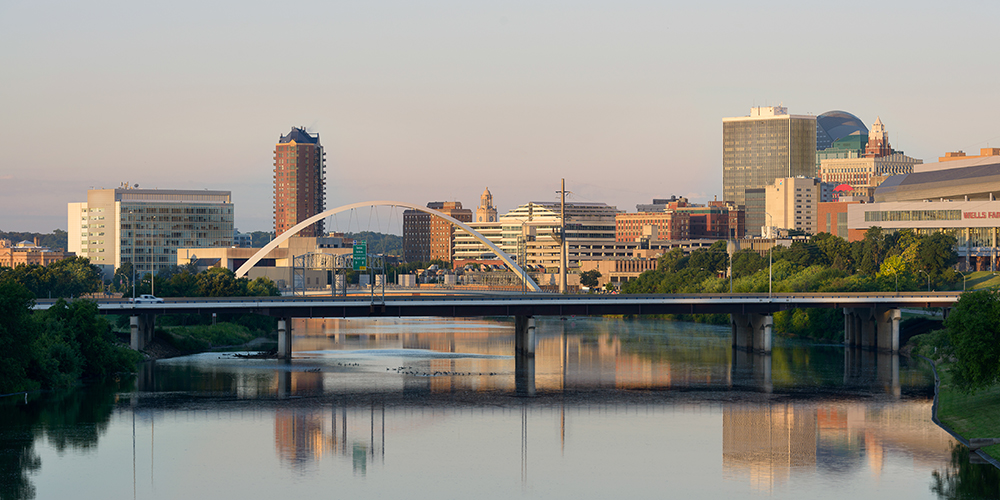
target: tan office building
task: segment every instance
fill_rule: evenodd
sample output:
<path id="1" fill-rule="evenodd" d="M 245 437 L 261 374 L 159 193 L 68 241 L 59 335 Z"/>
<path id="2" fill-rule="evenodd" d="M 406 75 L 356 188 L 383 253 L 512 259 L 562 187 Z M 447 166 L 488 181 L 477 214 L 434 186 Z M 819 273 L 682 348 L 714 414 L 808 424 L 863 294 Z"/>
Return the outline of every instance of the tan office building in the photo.
<path id="1" fill-rule="evenodd" d="M 773 184 L 766 187 L 766 223 L 765 228 L 762 232 L 766 238 L 776 237 L 774 229 L 798 230 L 810 234 L 815 234 L 818 226 L 817 221 L 818 213 L 817 208 L 820 196 L 820 184 L 817 179 L 810 177 L 790 177 L 776 179 Z"/>
<path id="2" fill-rule="evenodd" d="M 139 275 L 177 265 L 177 248 L 229 247 L 233 245 L 234 227 L 234 210 L 229 191 L 139 189 L 125 185 L 115 189 L 93 189 L 88 191 L 86 203 L 68 203 L 68 251 L 90 259 L 93 264 L 117 268 L 126 262 L 134 262 Z"/>

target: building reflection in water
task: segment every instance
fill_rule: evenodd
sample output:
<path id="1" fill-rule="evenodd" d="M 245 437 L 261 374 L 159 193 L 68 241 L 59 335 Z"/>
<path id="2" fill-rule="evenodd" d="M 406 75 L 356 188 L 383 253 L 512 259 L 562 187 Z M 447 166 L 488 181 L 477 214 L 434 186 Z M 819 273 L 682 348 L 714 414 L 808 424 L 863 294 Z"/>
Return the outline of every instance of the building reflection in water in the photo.
<path id="1" fill-rule="evenodd" d="M 651 341 L 642 334 L 631 335 L 629 329 L 635 327 L 627 321 L 614 322 L 581 320 L 582 328 L 573 320 L 557 322 L 539 322 L 538 337 L 533 363 L 533 387 L 539 391 L 559 391 L 572 388 L 641 389 L 661 389 L 673 387 L 729 387 L 731 378 L 728 347 L 720 348 L 718 338 L 702 339 L 658 337 Z M 410 391 L 448 392 L 459 391 L 514 391 L 519 389 L 516 376 L 519 372 L 514 354 L 513 323 L 476 320 L 431 320 L 383 318 L 377 320 L 329 319 L 296 320 L 294 324 L 296 357 L 308 356 L 301 353 L 340 351 L 404 350 L 411 353 L 425 351 L 442 354 L 458 354 L 462 356 L 434 356 L 409 358 L 403 363 L 407 368 L 403 374 L 412 376 L 400 386 Z M 333 389 L 338 382 L 329 381 Z"/>
<path id="2" fill-rule="evenodd" d="M 800 403 L 727 405 L 723 410 L 723 469 L 729 479 L 746 481 L 756 490 L 769 491 L 784 483 L 800 468 L 819 469 L 842 473 L 860 467 L 867 467 L 872 474 L 878 476 L 885 465 L 887 450 L 892 450 L 894 455 L 906 456 L 915 464 L 934 468 L 953 443 L 951 438 L 929 423 L 931 401 L 898 405 L 892 404 L 822 404 Z"/>
<path id="3" fill-rule="evenodd" d="M 412 445 L 416 436 L 442 428 L 454 429 L 480 428 L 480 418 L 490 422 L 497 432 L 515 440 L 515 434 L 504 434 L 520 426 L 521 480 L 525 488 L 532 479 L 532 454 L 565 457 L 567 450 L 583 451 L 603 426 L 594 426 L 595 419 L 606 423 L 609 417 L 626 419 L 659 415 L 658 421 L 671 422 L 675 415 L 703 414 L 704 419 L 721 418 L 723 479 L 743 483 L 757 491 L 772 492 L 798 473 L 815 476 L 818 471 L 827 477 L 855 477 L 859 473 L 879 478 L 889 464 L 931 470 L 941 467 L 955 441 L 929 421 L 931 401 L 839 402 L 725 403 L 720 407 L 678 404 L 654 405 L 568 405 L 560 407 L 532 404 L 529 398 L 516 405 L 476 409 L 397 406 L 388 410 L 383 406 L 333 406 L 325 408 L 284 408 L 275 411 L 274 436 L 276 454 L 284 464 L 299 470 L 314 462 L 331 459 L 340 461 L 345 468 L 348 462 L 356 475 L 366 475 L 369 466 L 386 464 L 386 443 L 395 439 Z M 391 448 L 404 455 L 413 452 L 399 445 Z"/>
<path id="4" fill-rule="evenodd" d="M 385 406 L 372 406 L 368 408 L 332 407 L 323 411 L 297 408 L 280 409 L 276 411 L 274 428 L 276 452 L 280 459 L 294 468 L 299 468 L 328 456 L 340 456 L 351 460 L 353 470 L 356 474 L 365 475 L 369 463 L 383 463 L 385 454 Z"/>

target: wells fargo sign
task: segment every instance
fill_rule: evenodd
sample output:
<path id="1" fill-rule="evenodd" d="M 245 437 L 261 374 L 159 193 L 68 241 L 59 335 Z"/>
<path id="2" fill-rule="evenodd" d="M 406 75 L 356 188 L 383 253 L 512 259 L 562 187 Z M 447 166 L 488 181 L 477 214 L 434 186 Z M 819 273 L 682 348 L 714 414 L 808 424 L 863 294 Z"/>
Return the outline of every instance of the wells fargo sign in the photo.
<path id="1" fill-rule="evenodd" d="M 981 212 L 963 212 L 963 219 L 1000 219 L 1000 212 L 994 211 L 985 211 Z"/>

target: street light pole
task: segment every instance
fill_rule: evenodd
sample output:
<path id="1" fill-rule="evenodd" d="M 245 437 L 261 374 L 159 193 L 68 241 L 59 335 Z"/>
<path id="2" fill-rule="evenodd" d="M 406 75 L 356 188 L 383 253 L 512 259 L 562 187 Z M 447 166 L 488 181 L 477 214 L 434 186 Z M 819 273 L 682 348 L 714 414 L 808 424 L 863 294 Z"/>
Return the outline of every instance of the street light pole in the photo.
<path id="1" fill-rule="evenodd" d="M 733 294 L 733 266 L 732 261 L 735 250 L 735 243 L 730 239 L 727 243 L 727 251 L 729 259 L 729 267 L 728 271 L 730 280 L 730 294 Z"/>
<path id="2" fill-rule="evenodd" d="M 566 226 L 565 203 L 566 190 L 565 189 L 565 179 L 561 179 L 561 189 L 559 192 L 561 196 L 560 215 L 560 273 L 559 294 L 565 294 L 567 290 L 567 286 L 568 248 L 566 238 Z"/>
<path id="3" fill-rule="evenodd" d="M 966 290 L 966 281 L 967 277 L 966 274 L 956 269 L 956 273 L 957 272 L 963 276 L 963 292 L 967 291 Z"/>
<path id="4" fill-rule="evenodd" d="M 130 262 L 132 269 L 132 278 L 131 282 L 132 288 L 132 297 L 134 302 L 136 292 L 136 284 L 135 280 L 136 276 L 135 253 L 135 240 L 136 236 L 135 231 L 135 225 L 134 221 L 133 210 L 129 210 L 129 216 L 130 228 L 132 233 L 131 244 L 131 251 Z"/>
<path id="5" fill-rule="evenodd" d="M 918 272 L 924 273 L 927 277 L 927 291 L 929 292 L 931 291 L 930 286 L 930 276 L 928 272 L 923 270 L 918 269 Z"/>
<path id="6" fill-rule="evenodd" d="M 768 232 L 771 237 L 772 235 L 772 242 L 769 248 L 769 299 L 773 298 L 772 297 L 773 283 L 773 258 L 772 260 L 773 248 L 776 243 L 776 239 L 772 233 L 773 231 L 773 216 L 765 211 L 765 215 L 771 218 L 771 225 L 768 226 Z"/>

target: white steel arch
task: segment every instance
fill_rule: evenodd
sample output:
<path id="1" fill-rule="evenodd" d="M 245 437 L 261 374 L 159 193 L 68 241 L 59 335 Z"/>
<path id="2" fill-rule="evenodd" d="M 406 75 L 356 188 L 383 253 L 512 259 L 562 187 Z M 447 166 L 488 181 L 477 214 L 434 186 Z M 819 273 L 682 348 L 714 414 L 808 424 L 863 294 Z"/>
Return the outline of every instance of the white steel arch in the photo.
<path id="1" fill-rule="evenodd" d="M 421 211 L 440 218 L 462 229 L 493 250 L 496 255 L 515 273 L 523 278 L 524 283 L 535 292 L 542 292 L 540 288 L 528 274 L 523 271 L 509 256 L 487 238 L 464 223 L 443 213 L 426 207 L 404 202 L 385 200 L 379 200 L 350 204 L 327 210 L 302 221 L 275 238 L 256 253 L 235 272 L 237 278 L 243 277 L 260 260 L 280 244 L 310 225 L 329 216 L 348 210 L 369 206 L 396 206 Z"/>

